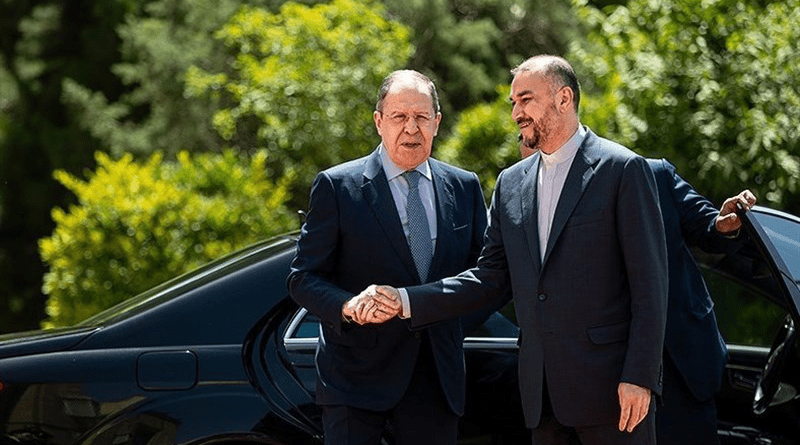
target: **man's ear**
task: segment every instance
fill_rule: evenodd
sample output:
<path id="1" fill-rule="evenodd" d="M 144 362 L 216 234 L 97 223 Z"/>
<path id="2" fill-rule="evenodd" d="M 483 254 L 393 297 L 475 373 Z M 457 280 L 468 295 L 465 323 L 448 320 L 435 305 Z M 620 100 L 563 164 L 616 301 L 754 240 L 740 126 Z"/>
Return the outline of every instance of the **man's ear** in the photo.
<path id="1" fill-rule="evenodd" d="M 374 111 L 373 116 L 374 121 L 377 131 L 378 135 L 382 136 L 381 132 L 382 114 L 378 110 Z"/>
<path id="2" fill-rule="evenodd" d="M 574 93 L 571 87 L 566 86 L 562 86 L 557 93 L 556 102 L 560 111 L 563 112 L 566 110 L 573 109 Z"/>

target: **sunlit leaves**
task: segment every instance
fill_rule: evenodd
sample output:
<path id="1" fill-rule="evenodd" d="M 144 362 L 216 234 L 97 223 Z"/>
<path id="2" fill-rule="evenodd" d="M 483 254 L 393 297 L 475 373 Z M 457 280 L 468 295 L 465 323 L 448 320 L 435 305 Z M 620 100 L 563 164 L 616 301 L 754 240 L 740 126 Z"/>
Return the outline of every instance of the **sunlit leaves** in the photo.
<path id="1" fill-rule="evenodd" d="M 502 169 L 520 160 L 519 128 L 511 118 L 511 107 L 508 99 L 510 91 L 509 85 L 497 88 L 497 97 L 495 102 L 475 105 L 460 114 L 451 134 L 435 151 L 434 155 L 442 160 L 476 172 L 481 180 L 485 196 L 491 196 L 497 176 Z"/>
<path id="2" fill-rule="evenodd" d="M 67 210 L 55 209 L 52 215 L 57 227 L 50 236 L 39 241 L 40 254 L 50 268 L 44 279 L 43 292 L 48 295 L 46 327 L 72 324 L 155 285 L 229 252 L 271 235 L 295 228 L 297 222 L 282 204 L 286 199 L 286 184 L 291 178 L 291 174 L 278 184 L 272 182 L 265 167 L 268 155 L 263 151 L 245 159 L 230 151 L 220 154 L 191 155 L 185 152 L 180 153 L 177 162 L 165 162 L 160 154 L 153 155 L 144 163 L 136 163 L 129 154 L 116 161 L 103 154 L 97 154 L 98 169 L 85 181 L 61 171 L 55 173 L 56 178 L 77 196 L 79 202 Z"/>
<path id="3" fill-rule="evenodd" d="M 262 8 L 244 6 L 215 35 L 233 56 L 224 72 L 209 72 L 199 67 L 191 68 L 186 75 L 188 96 L 218 95 L 224 104 L 216 112 L 213 119 L 214 127 L 226 141 L 246 140 L 270 153 L 269 165 L 281 175 L 283 167 L 294 166 L 298 174 L 299 190 L 305 190 L 316 172 L 331 165 L 366 154 L 376 146 L 379 140 L 372 118 L 377 90 L 383 78 L 393 70 L 403 68 L 413 49 L 408 42 L 409 30 L 398 23 L 387 20 L 380 5 L 371 1 L 336 0 L 311 7 L 292 2 L 285 3 L 276 14 Z"/>
<path id="4" fill-rule="evenodd" d="M 631 0 L 627 6 L 601 12 L 580 1 L 575 1 L 576 11 L 587 31 L 586 42 L 574 42 L 568 56 L 582 75 L 587 94 L 582 120 L 597 130 L 632 147 L 644 155 L 669 158 L 698 189 L 718 201 L 746 187 L 755 190 L 761 203 L 800 212 L 800 108 L 800 44 L 795 33 L 800 17 L 800 2 L 762 2 L 739 0 Z"/>

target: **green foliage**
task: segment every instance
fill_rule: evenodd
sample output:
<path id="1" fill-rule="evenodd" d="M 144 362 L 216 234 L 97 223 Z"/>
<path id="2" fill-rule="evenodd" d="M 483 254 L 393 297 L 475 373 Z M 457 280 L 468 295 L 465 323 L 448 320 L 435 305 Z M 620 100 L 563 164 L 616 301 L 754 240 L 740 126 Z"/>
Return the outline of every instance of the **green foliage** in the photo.
<path id="1" fill-rule="evenodd" d="M 215 35 L 233 56 L 224 72 L 215 72 L 193 67 L 186 73 L 187 93 L 190 97 L 207 97 L 219 103 L 213 118 L 214 127 L 224 139 L 232 142 L 245 141 L 251 146 L 264 147 L 270 154 L 270 166 L 279 176 L 288 171 L 297 173 L 296 191 L 304 198 L 313 177 L 319 170 L 369 152 L 378 140 L 372 117 L 378 86 L 388 73 L 404 66 L 412 50 L 408 40 L 409 30 L 398 23 L 384 20 L 382 7 L 370 1 L 335 0 L 331 2 L 310 7 L 291 2 L 285 3 L 276 14 L 260 8 L 245 6 Z"/>
<path id="2" fill-rule="evenodd" d="M 800 44 L 795 29 L 800 21 L 800 1 L 770 2 L 735 0 L 631 0 L 627 5 L 600 11 L 579 0 L 575 9 L 586 30 L 586 42 L 574 42 L 568 57 L 582 76 L 587 93 L 582 120 L 599 132 L 636 149 L 644 155 L 669 158 L 696 188 L 718 202 L 744 188 L 751 188 L 762 204 L 800 213 L 800 107 Z"/>
<path id="3" fill-rule="evenodd" d="M 46 308 L 48 317 L 43 327 L 70 325 L 164 281 L 257 240 L 294 228 L 297 220 L 281 205 L 286 199 L 288 178 L 275 185 L 265 174 L 266 153 L 262 151 L 246 160 L 229 151 L 220 154 L 205 154 L 192 156 L 185 152 L 180 153 L 177 162 L 164 162 L 161 154 L 153 154 L 146 163 L 137 164 L 129 154 L 116 161 L 101 152 L 97 156 L 98 168 L 86 182 L 63 171 L 56 172 L 54 177 L 78 197 L 79 204 L 70 207 L 68 212 L 58 209 L 53 210 L 53 218 L 57 225 L 52 235 L 39 241 L 41 258 L 50 266 L 45 276 L 43 290 L 49 297 Z"/>
<path id="4" fill-rule="evenodd" d="M 228 20 L 245 0 L 157 0 L 145 2 L 140 8 L 131 12 L 117 29 L 121 41 L 119 48 L 123 60 L 110 69 L 126 87 L 122 95 L 110 97 L 107 92 L 96 90 L 74 79 L 65 79 L 61 98 L 73 113 L 78 124 L 103 143 L 107 151 L 117 156 L 127 153 L 146 155 L 157 150 L 173 156 L 181 150 L 196 151 L 220 151 L 225 143 L 210 126 L 215 104 L 196 98 L 187 98 L 184 93 L 184 73 L 190 66 L 199 65 L 212 69 L 220 68 L 228 55 L 214 40 L 212 34 Z M 265 3 L 254 0 L 249 3 Z"/>
<path id="5" fill-rule="evenodd" d="M 556 0 L 382 0 L 385 10 L 373 1 L 351 3 L 308 0 L 299 3 L 328 5 L 320 8 L 278 8 L 285 0 L 55 0 L 19 1 L 0 1 L 0 137 L 0 191 L 0 270 L 6 271 L 0 280 L 0 306 L 0 332 L 37 327 L 44 307 L 41 279 L 45 269 L 33 244 L 54 229 L 50 214 L 54 206 L 65 208 L 75 198 L 51 176 L 56 168 L 75 174 L 94 167 L 94 152 L 103 150 L 116 158 L 127 152 L 142 160 L 157 150 L 173 160 L 179 151 L 220 153 L 228 146 L 253 156 L 261 148 L 272 149 L 266 169 L 272 179 L 288 175 L 294 182 L 290 194 L 291 209 L 305 207 L 310 176 L 325 166 L 366 153 L 378 140 L 370 119 L 378 78 L 395 68 L 408 67 L 427 73 L 438 83 L 445 112 L 440 138 L 446 136 L 459 110 L 494 97 L 494 85 L 507 82 L 509 68 L 528 55 L 542 51 L 559 53 L 571 36 L 566 3 Z M 292 43 L 294 56 L 279 56 L 286 79 L 273 90 L 278 100 L 265 102 L 282 111 L 265 123 L 262 95 L 224 89 L 220 79 L 248 87 L 246 66 L 240 66 L 239 43 L 214 37 L 242 5 L 268 9 L 279 17 L 285 10 L 297 16 L 274 21 Z M 308 65 L 333 59 L 339 77 Z M 206 86 L 198 76 L 187 89 L 188 67 L 209 75 Z M 235 102 L 242 96 L 255 99 L 242 107 Z M 289 119 L 286 129 L 272 126 L 283 119 Z M 341 31 L 342 42 L 331 42 L 330 37 Z M 261 84 L 251 87 L 251 93 L 269 89 Z M 293 94 L 281 95 L 280 87 L 292 87 Z M 331 12 L 346 3 L 347 11 Z M 317 12 L 325 8 L 331 13 L 323 17 Z M 264 39 L 254 31 L 252 42 Z M 305 71 L 291 72 L 293 63 Z M 304 17 L 314 23 L 297 24 Z"/>
<path id="6" fill-rule="evenodd" d="M 451 134 L 436 150 L 435 156 L 442 160 L 476 172 L 481 180 L 485 196 L 489 198 L 493 191 L 497 176 L 502 169 L 511 165 L 520 159 L 520 143 L 518 139 L 519 131 L 518 127 L 511 118 L 509 100 L 510 87 L 508 85 L 496 88 L 497 96 L 495 102 L 475 105 L 460 114 Z"/>
<path id="7" fill-rule="evenodd" d="M 119 86 L 108 67 L 118 60 L 117 39 L 112 29 L 132 6 L 132 0 L 117 0 L 101 2 L 89 0 L 42 0 L 32 1 L 0 0 L 0 333 L 35 328 L 43 317 L 44 297 L 41 293 L 41 281 L 44 269 L 35 246 L 38 239 L 52 231 L 51 209 L 56 205 L 66 205 L 72 197 L 51 177 L 54 169 L 63 169 L 74 172 L 93 165 L 93 152 L 101 148 L 93 138 L 74 124 L 61 102 L 61 83 L 64 78 L 72 78 L 92 89 L 114 91 Z"/>
<path id="8" fill-rule="evenodd" d="M 448 134 L 456 118 L 456 113 L 483 102 L 490 102 L 495 98 L 495 85 L 509 83 L 509 70 L 531 55 L 543 53 L 563 54 L 569 41 L 576 38 L 574 20 L 570 13 L 569 3 L 561 0 L 383 0 L 390 14 L 412 29 L 411 41 L 417 49 L 409 62 L 409 66 L 427 74 L 435 81 L 440 92 L 444 117 L 442 133 Z"/>

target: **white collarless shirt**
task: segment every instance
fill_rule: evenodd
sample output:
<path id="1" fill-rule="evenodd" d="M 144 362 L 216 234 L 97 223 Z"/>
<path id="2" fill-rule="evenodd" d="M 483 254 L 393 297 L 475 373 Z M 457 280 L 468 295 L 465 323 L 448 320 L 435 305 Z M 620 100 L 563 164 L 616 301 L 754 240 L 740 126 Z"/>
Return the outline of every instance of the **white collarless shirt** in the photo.
<path id="1" fill-rule="evenodd" d="M 540 152 L 540 158 L 537 187 L 538 213 L 538 228 L 541 260 L 544 258 L 555 211 L 567 176 L 576 154 L 586 134 L 585 128 L 579 124 L 578 129 L 566 143 L 550 155 Z"/>

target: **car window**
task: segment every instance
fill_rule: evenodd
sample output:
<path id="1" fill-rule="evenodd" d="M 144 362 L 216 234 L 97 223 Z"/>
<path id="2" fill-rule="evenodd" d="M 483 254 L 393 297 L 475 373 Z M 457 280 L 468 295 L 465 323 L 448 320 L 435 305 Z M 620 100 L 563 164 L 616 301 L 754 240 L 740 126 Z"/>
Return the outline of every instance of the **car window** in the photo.
<path id="1" fill-rule="evenodd" d="M 710 254 L 694 249 L 695 257 L 702 268 L 705 280 L 713 300 L 720 330 L 727 343 L 745 346 L 770 347 L 793 303 L 787 292 L 787 278 L 797 283 L 796 277 L 800 274 L 800 219 L 768 209 L 759 208 L 749 213 L 752 222 L 757 225 L 748 236 L 767 236 L 780 257 L 774 259 L 786 265 L 779 277 L 774 260 L 763 256 L 770 253 L 761 248 L 754 239 L 747 239 L 736 252 L 728 255 Z"/>
<path id="2" fill-rule="evenodd" d="M 293 332 L 293 337 L 298 338 L 317 338 L 319 335 L 319 318 L 307 311 L 304 316 L 300 319 L 300 323 L 298 324 L 294 333 Z"/>
<path id="3" fill-rule="evenodd" d="M 703 274 L 710 293 L 715 303 L 714 307 L 720 331 L 726 343 L 747 346 L 761 346 L 770 347 L 784 319 L 786 311 L 771 300 L 766 298 L 757 290 L 743 281 L 737 281 L 734 277 L 726 275 L 717 270 L 705 269 Z"/>
<path id="4" fill-rule="evenodd" d="M 519 329 L 512 317 L 514 313 L 513 303 L 509 303 L 506 307 L 489 315 L 479 324 L 465 333 L 468 337 L 479 338 L 489 337 L 494 338 L 517 338 Z M 291 349 L 296 349 L 300 344 L 307 345 L 309 340 L 316 340 L 319 336 L 319 318 L 309 312 L 304 308 L 299 308 L 288 324 L 284 337 L 284 343 Z"/>
<path id="5" fill-rule="evenodd" d="M 800 222 L 777 214 L 757 212 L 754 212 L 755 216 L 780 254 L 785 263 L 794 277 L 800 277 Z M 796 284 L 800 285 L 799 280 L 795 280 Z"/>
<path id="6" fill-rule="evenodd" d="M 287 350 L 301 350 L 308 349 L 315 350 L 319 335 L 319 327 L 320 321 L 318 317 L 308 311 L 304 308 L 299 308 L 291 318 L 284 333 L 284 344 Z"/>
<path id="7" fill-rule="evenodd" d="M 283 253 L 284 257 L 294 242 L 289 236 L 278 236 L 254 244 L 219 258 L 193 270 L 147 290 L 112 307 L 92 316 L 77 324 L 77 326 L 100 326 L 121 319 L 133 317 L 154 307 L 164 306 L 166 302 L 220 279 L 227 278 L 232 270 L 240 270 L 264 261 L 265 258 L 275 258 Z"/>

